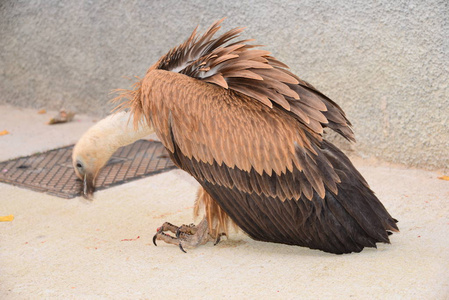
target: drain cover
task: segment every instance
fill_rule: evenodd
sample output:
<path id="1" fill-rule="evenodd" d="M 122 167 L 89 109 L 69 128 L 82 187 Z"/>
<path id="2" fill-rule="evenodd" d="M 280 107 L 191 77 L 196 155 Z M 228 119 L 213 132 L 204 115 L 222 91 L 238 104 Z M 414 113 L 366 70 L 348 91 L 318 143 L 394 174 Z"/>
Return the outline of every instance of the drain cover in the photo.
<path id="1" fill-rule="evenodd" d="M 54 195 L 65 198 L 72 198 L 81 195 L 82 182 L 76 176 L 73 169 L 71 159 L 73 145 L 29 156 L 3 162 L 0 162 L 0 181 L 14 185 Z M 139 140 L 133 144 L 121 148 L 117 150 L 100 173 L 97 179 L 96 186 L 96 190 L 99 190 L 155 174 L 170 170 L 175 168 L 174 164 L 169 158 L 165 149 L 160 142 L 143 140 Z"/>

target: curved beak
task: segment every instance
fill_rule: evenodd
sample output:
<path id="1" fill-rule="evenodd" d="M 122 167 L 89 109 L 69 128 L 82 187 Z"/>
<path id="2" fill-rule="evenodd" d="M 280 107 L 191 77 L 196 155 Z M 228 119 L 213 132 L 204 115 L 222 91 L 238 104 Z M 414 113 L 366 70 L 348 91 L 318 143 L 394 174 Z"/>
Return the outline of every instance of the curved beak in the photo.
<path id="1" fill-rule="evenodd" d="M 95 177 L 91 174 L 85 174 L 83 182 L 83 197 L 90 200 L 93 198 L 93 193 L 95 189 Z"/>

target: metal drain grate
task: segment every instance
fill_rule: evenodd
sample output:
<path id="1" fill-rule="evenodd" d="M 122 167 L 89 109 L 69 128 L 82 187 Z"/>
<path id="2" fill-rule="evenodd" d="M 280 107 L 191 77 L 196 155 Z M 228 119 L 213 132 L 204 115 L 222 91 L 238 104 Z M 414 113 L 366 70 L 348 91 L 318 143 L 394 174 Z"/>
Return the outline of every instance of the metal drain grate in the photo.
<path id="1" fill-rule="evenodd" d="M 81 190 L 82 182 L 76 178 L 72 165 L 71 158 L 73 145 L 3 162 L 0 162 L 0 181 L 14 185 L 54 195 L 65 198 L 72 198 L 81 195 Z M 139 140 L 133 144 L 121 148 L 117 150 L 102 170 L 97 179 L 96 184 L 96 190 L 99 190 L 176 168 L 173 163 L 169 158 L 165 149 L 160 142 L 143 140 Z"/>

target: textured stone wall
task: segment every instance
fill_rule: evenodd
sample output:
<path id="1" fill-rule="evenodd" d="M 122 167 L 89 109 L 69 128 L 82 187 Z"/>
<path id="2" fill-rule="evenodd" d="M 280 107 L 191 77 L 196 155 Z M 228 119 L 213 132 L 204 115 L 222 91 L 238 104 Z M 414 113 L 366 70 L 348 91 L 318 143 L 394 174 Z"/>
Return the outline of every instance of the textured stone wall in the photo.
<path id="1" fill-rule="evenodd" d="M 336 0 L 314 1 L 170 1 L 58 1 L 54 0 L 30 1 L 1 0 L 0 8 L 0 102 L 36 108 L 58 109 L 62 107 L 84 113 L 105 115 L 111 107 L 106 102 L 113 97 L 108 93 L 113 89 L 130 87 L 132 76 L 143 76 L 150 65 L 169 49 L 183 41 L 198 23 L 203 31 L 215 20 L 225 17 L 224 29 L 247 26 L 244 36 L 254 38 L 275 56 L 289 65 L 294 72 L 314 85 L 342 106 L 353 124 L 358 142 L 354 149 L 362 155 L 378 157 L 385 160 L 428 168 L 449 170 L 449 44 L 449 1 L 341 1 Z"/>

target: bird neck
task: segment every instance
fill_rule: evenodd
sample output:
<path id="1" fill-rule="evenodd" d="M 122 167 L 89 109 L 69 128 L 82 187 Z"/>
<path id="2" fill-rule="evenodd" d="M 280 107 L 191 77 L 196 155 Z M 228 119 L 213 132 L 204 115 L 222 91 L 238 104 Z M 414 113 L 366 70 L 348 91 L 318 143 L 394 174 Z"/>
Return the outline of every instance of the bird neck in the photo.
<path id="1" fill-rule="evenodd" d="M 111 136 L 110 135 L 111 148 L 117 149 L 120 147 L 128 145 L 153 133 L 155 131 L 145 123 L 139 123 L 135 129 L 133 120 L 129 118 L 129 113 L 123 113 L 119 113 L 111 117 L 110 122 L 106 123 L 105 130 L 109 132 Z"/>

